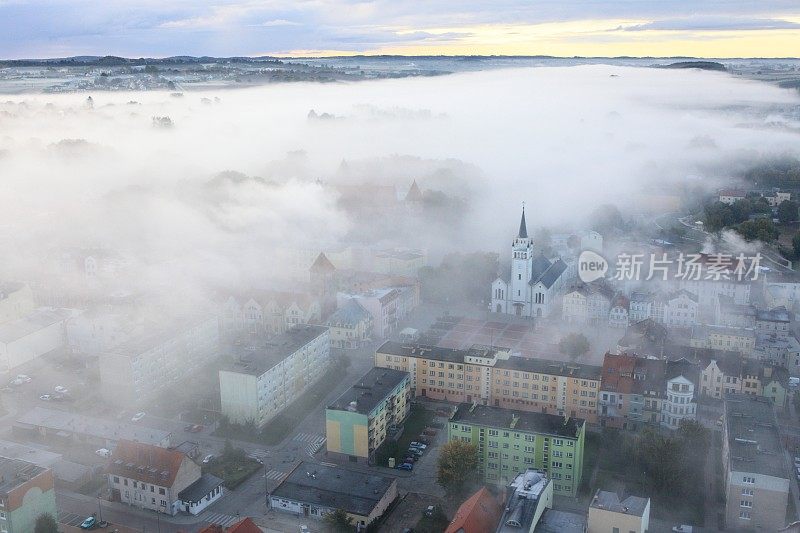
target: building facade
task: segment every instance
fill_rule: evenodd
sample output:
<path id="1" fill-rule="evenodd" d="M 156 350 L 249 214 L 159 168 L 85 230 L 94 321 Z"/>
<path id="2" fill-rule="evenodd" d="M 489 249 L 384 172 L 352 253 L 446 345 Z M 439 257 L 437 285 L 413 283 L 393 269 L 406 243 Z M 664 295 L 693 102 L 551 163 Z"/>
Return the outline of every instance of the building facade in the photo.
<path id="1" fill-rule="evenodd" d="M 330 354 L 330 335 L 327 326 L 299 325 L 271 339 L 265 346 L 219 371 L 221 411 L 232 422 L 242 424 L 253 423 L 260 428 L 321 379 L 328 371 L 332 362 Z"/>
<path id="2" fill-rule="evenodd" d="M 8 533 L 33 533 L 36 520 L 41 514 L 48 514 L 56 520 L 58 517 L 54 487 L 54 475 L 51 469 L 42 467 L 26 461 L 4 457 L 0 457 L 0 531 Z"/>
<path id="3" fill-rule="evenodd" d="M 411 374 L 414 396 L 453 402 L 477 402 L 484 405 L 582 418 L 591 423 L 597 423 L 597 403 L 601 379 L 601 366 L 512 356 L 507 349 L 477 345 L 465 350 L 445 348 L 421 344 L 387 341 L 376 350 L 374 366 L 405 371 Z"/>
<path id="4" fill-rule="evenodd" d="M 325 323 L 330 330 L 331 344 L 332 348 L 347 349 L 357 349 L 367 344 L 371 338 L 374 328 L 372 315 L 355 299 L 349 299 L 329 317 Z"/>
<path id="5" fill-rule="evenodd" d="M 477 447 L 480 459 L 479 470 L 484 481 L 498 485 L 505 485 L 511 482 L 519 472 L 531 468 L 544 471 L 553 481 L 554 494 L 574 497 L 582 479 L 585 424 L 584 419 L 505 409 L 488 406 L 462 403 L 456 407 L 448 422 L 448 441 L 457 440 L 470 443 Z"/>
<path id="6" fill-rule="evenodd" d="M 351 462 L 371 462 L 374 451 L 385 441 L 389 428 L 401 425 L 410 412 L 411 396 L 411 384 L 410 375 L 406 372 L 382 368 L 373 368 L 363 376 L 347 391 L 326 409 L 326 437 L 327 455 L 332 458 L 345 459 Z"/>

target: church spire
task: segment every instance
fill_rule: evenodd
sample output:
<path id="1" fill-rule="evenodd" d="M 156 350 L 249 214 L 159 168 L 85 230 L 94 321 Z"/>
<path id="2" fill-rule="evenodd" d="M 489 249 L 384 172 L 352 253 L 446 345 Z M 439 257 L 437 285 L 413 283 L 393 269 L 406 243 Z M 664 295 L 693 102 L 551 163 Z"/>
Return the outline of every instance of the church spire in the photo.
<path id="1" fill-rule="evenodd" d="M 518 238 L 528 238 L 525 215 L 524 206 L 524 202 L 523 205 L 521 220 L 519 229 Z"/>

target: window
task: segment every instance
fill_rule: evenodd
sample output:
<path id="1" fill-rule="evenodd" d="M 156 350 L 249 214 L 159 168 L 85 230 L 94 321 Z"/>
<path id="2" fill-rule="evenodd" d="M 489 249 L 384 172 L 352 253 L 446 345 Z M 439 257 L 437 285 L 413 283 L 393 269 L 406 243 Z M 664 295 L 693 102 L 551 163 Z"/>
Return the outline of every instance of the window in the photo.
<path id="1" fill-rule="evenodd" d="M 744 476 L 743 478 L 743 482 L 749 484 L 754 484 L 755 482 L 755 478 L 753 477 Z"/>
<path id="2" fill-rule="evenodd" d="M 748 511 L 740 511 L 739 517 L 741 518 L 739 519 L 750 520 L 750 512 Z"/>
<path id="3" fill-rule="evenodd" d="M 165 493 L 166 493 L 164 488 L 160 487 L 159 490 L 159 494 L 161 495 L 165 495 Z M 162 502 L 163 504 L 163 501 Z"/>

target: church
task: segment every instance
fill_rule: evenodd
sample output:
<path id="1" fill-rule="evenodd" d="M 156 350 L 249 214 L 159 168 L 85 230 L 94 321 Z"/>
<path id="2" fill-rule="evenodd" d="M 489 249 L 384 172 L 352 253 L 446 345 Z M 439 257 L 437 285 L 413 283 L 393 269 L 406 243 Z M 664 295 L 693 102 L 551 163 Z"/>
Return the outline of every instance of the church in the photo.
<path id="1" fill-rule="evenodd" d="M 551 261 L 541 253 L 534 253 L 533 240 L 528 236 L 524 208 L 523 208 L 518 235 L 513 241 L 511 268 L 506 278 L 498 277 L 492 284 L 492 295 L 490 311 L 524 317 L 544 317 L 550 313 L 557 298 L 566 284 L 570 271 L 566 262 L 559 258 Z"/>

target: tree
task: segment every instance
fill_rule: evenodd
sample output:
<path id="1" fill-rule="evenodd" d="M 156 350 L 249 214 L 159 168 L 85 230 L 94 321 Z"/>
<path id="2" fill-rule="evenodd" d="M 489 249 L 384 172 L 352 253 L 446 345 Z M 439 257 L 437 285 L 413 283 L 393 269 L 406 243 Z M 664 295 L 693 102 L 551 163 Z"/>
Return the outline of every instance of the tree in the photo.
<path id="1" fill-rule="evenodd" d="M 475 480 L 479 462 L 478 448 L 472 444 L 458 440 L 454 440 L 443 445 L 440 450 L 437 468 L 437 483 L 443 487 L 450 494 L 459 495 L 469 484 Z"/>
<path id="2" fill-rule="evenodd" d="M 753 241 L 757 240 L 768 244 L 778 238 L 779 232 L 770 219 L 764 218 L 744 221 L 736 227 L 736 231 L 747 241 Z"/>
<path id="3" fill-rule="evenodd" d="M 564 354 L 568 355 L 574 359 L 587 353 L 590 348 L 590 343 L 585 335 L 578 333 L 569 333 L 560 340 L 559 345 L 559 351 Z"/>
<path id="4" fill-rule="evenodd" d="M 800 206 L 797 202 L 791 200 L 787 200 L 780 203 L 777 210 L 777 216 L 780 222 L 784 224 L 798 220 L 798 210 Z"/>
<path id="5" fill-rule="evenodd" d="M 58 526 L 56 521 L 54 517 L 47 513 L 45 513 L 38 516 L 35 522 L 34 533 L 58 533 Z"/>
<path id="6" fill-rule="evenodd" d="M 353 522 L 351 517 L 349 517 L 345 511 L 341 509 L 338 509 L 325 515 L 323 520 L 333 532 L 350 532 L 354 530 Z"/>
<path id="7" fill-rule="evenodd" d="M 792 241 L 792 245 L 794 253 L 796 257 L 800 257 L 800 231 L 793 236 Z"/>

